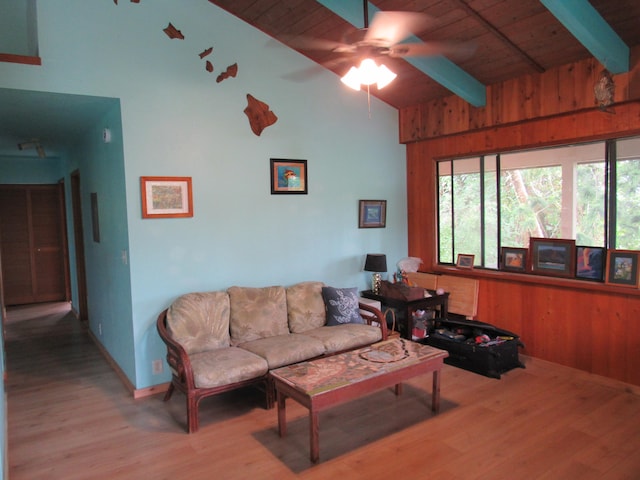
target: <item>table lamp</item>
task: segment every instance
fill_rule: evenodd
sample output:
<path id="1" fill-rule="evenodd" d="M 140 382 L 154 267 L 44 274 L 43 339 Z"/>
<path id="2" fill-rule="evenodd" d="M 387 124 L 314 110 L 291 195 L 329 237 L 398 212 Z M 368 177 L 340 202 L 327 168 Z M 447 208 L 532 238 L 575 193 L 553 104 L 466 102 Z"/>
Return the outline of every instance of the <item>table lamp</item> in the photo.
<path id="1" fill-rule="evenodd" d="M 367 254 L 364 269 L 365 271 L 374 272 L 372 275 L 372 290 L 374 294 L 379 294 L 380 290 L 381 278 L 380 272 L 387 272 L 386 255 L 384 254 Z"/>

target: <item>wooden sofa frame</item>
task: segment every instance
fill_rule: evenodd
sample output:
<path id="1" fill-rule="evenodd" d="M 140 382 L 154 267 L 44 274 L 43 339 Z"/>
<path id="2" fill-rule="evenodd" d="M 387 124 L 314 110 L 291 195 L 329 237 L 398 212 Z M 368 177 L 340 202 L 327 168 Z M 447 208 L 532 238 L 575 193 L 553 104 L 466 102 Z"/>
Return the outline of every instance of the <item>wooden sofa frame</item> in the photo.
<path id="1" fill-rule="evenodd" d="M 200 388 L 196 387 L 189 357 L 183 347 L 171 338 L 166 325 L 166 320 L 168 309 L 164 309 L 157 318 L 157 330 L 167 349 L 166 359 L 172 373 L 172 379 L 163 399 L 165 402 L 169 400 L 176 389 L 186 395 L 187 419 L 187 433 L 197 432 L 199 428 L 199 404 L 202 399 L 210 396 L 248 386 L 255 386 L 265 391 L 265 409 L 273 409 L 275 398 L 275 390 L 268 374 L 240 382 L 209 388 Z M 387 340 L 387 325 L 380 310 L 367 304 L 359 303 L 361 317 L 370 325 L 378 323 L 382 331 L 382 340 Z M 326 356 L 338 354 L 343 352 L 334 352 Z"/>

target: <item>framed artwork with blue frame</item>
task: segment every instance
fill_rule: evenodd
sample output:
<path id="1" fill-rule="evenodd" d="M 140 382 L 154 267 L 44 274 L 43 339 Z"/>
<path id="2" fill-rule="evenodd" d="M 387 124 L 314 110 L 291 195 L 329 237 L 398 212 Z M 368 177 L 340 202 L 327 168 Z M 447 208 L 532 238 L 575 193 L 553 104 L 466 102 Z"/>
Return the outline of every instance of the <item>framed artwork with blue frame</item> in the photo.
<path id="1" fill-rule="evenodd" d="M 271 194 L 308 194 L 307 173 L 307 160 L 297 160 L 281 159 L 271 158 L 270 163 L 271 189 Z"/>
<path id="2" fill-rule="evenodd" d="M 386 224 L 386 208 L 387 200 L 359 200 L 359 228 L 385 228 Z"/>

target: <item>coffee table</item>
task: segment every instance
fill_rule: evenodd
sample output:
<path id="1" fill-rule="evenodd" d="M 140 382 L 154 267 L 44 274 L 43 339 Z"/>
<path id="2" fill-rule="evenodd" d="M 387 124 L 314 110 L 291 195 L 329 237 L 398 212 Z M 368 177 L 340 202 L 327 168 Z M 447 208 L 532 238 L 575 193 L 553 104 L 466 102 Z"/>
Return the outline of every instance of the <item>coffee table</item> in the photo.
<path id="1" fill-rule="evenodd" d="M 319 412 L 331 407 L 395 385 L 396 395 L 401 393 L 401 382 L 422 374 L 433 372 L 433 382 L 431 404 L 432 411 L 437 413 L 439 409 L 440 385 L 440 373 L 444 360 L 448 355 L 447 351 L 399 338 L 395 338 L 356 350 L 275 369 L 269 373 L 276 389 L 279 436 L 286 436 L 286 415 L 285 401 L 288 396 L 309 410 L 310 446 L 310 458 L 313 463 L 317 463 L 319 459 Z"/>

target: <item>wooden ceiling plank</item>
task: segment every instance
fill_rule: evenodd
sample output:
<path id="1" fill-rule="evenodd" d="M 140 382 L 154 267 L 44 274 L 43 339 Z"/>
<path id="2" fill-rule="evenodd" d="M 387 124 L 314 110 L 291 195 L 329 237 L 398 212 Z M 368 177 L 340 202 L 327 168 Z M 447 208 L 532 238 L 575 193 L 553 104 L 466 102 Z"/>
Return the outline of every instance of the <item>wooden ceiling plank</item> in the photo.
<path id="1" fill-rule="evenodd" d="M 462 0 L 452 0 L 457 6 L 479 22 L 501 41 L 522 58 L 538 73 L 542 73 L 546 70 L 525 52 L 523 51 L 499 30 L 482 16 L 470 7 Z"/>
<path id="2" fill-rule="evenodd" d="M 539 0 L 608 70 L 615 74 L 629 71 L 629 63 L 630 49 L 591 4 L 586 0 Z"/>

